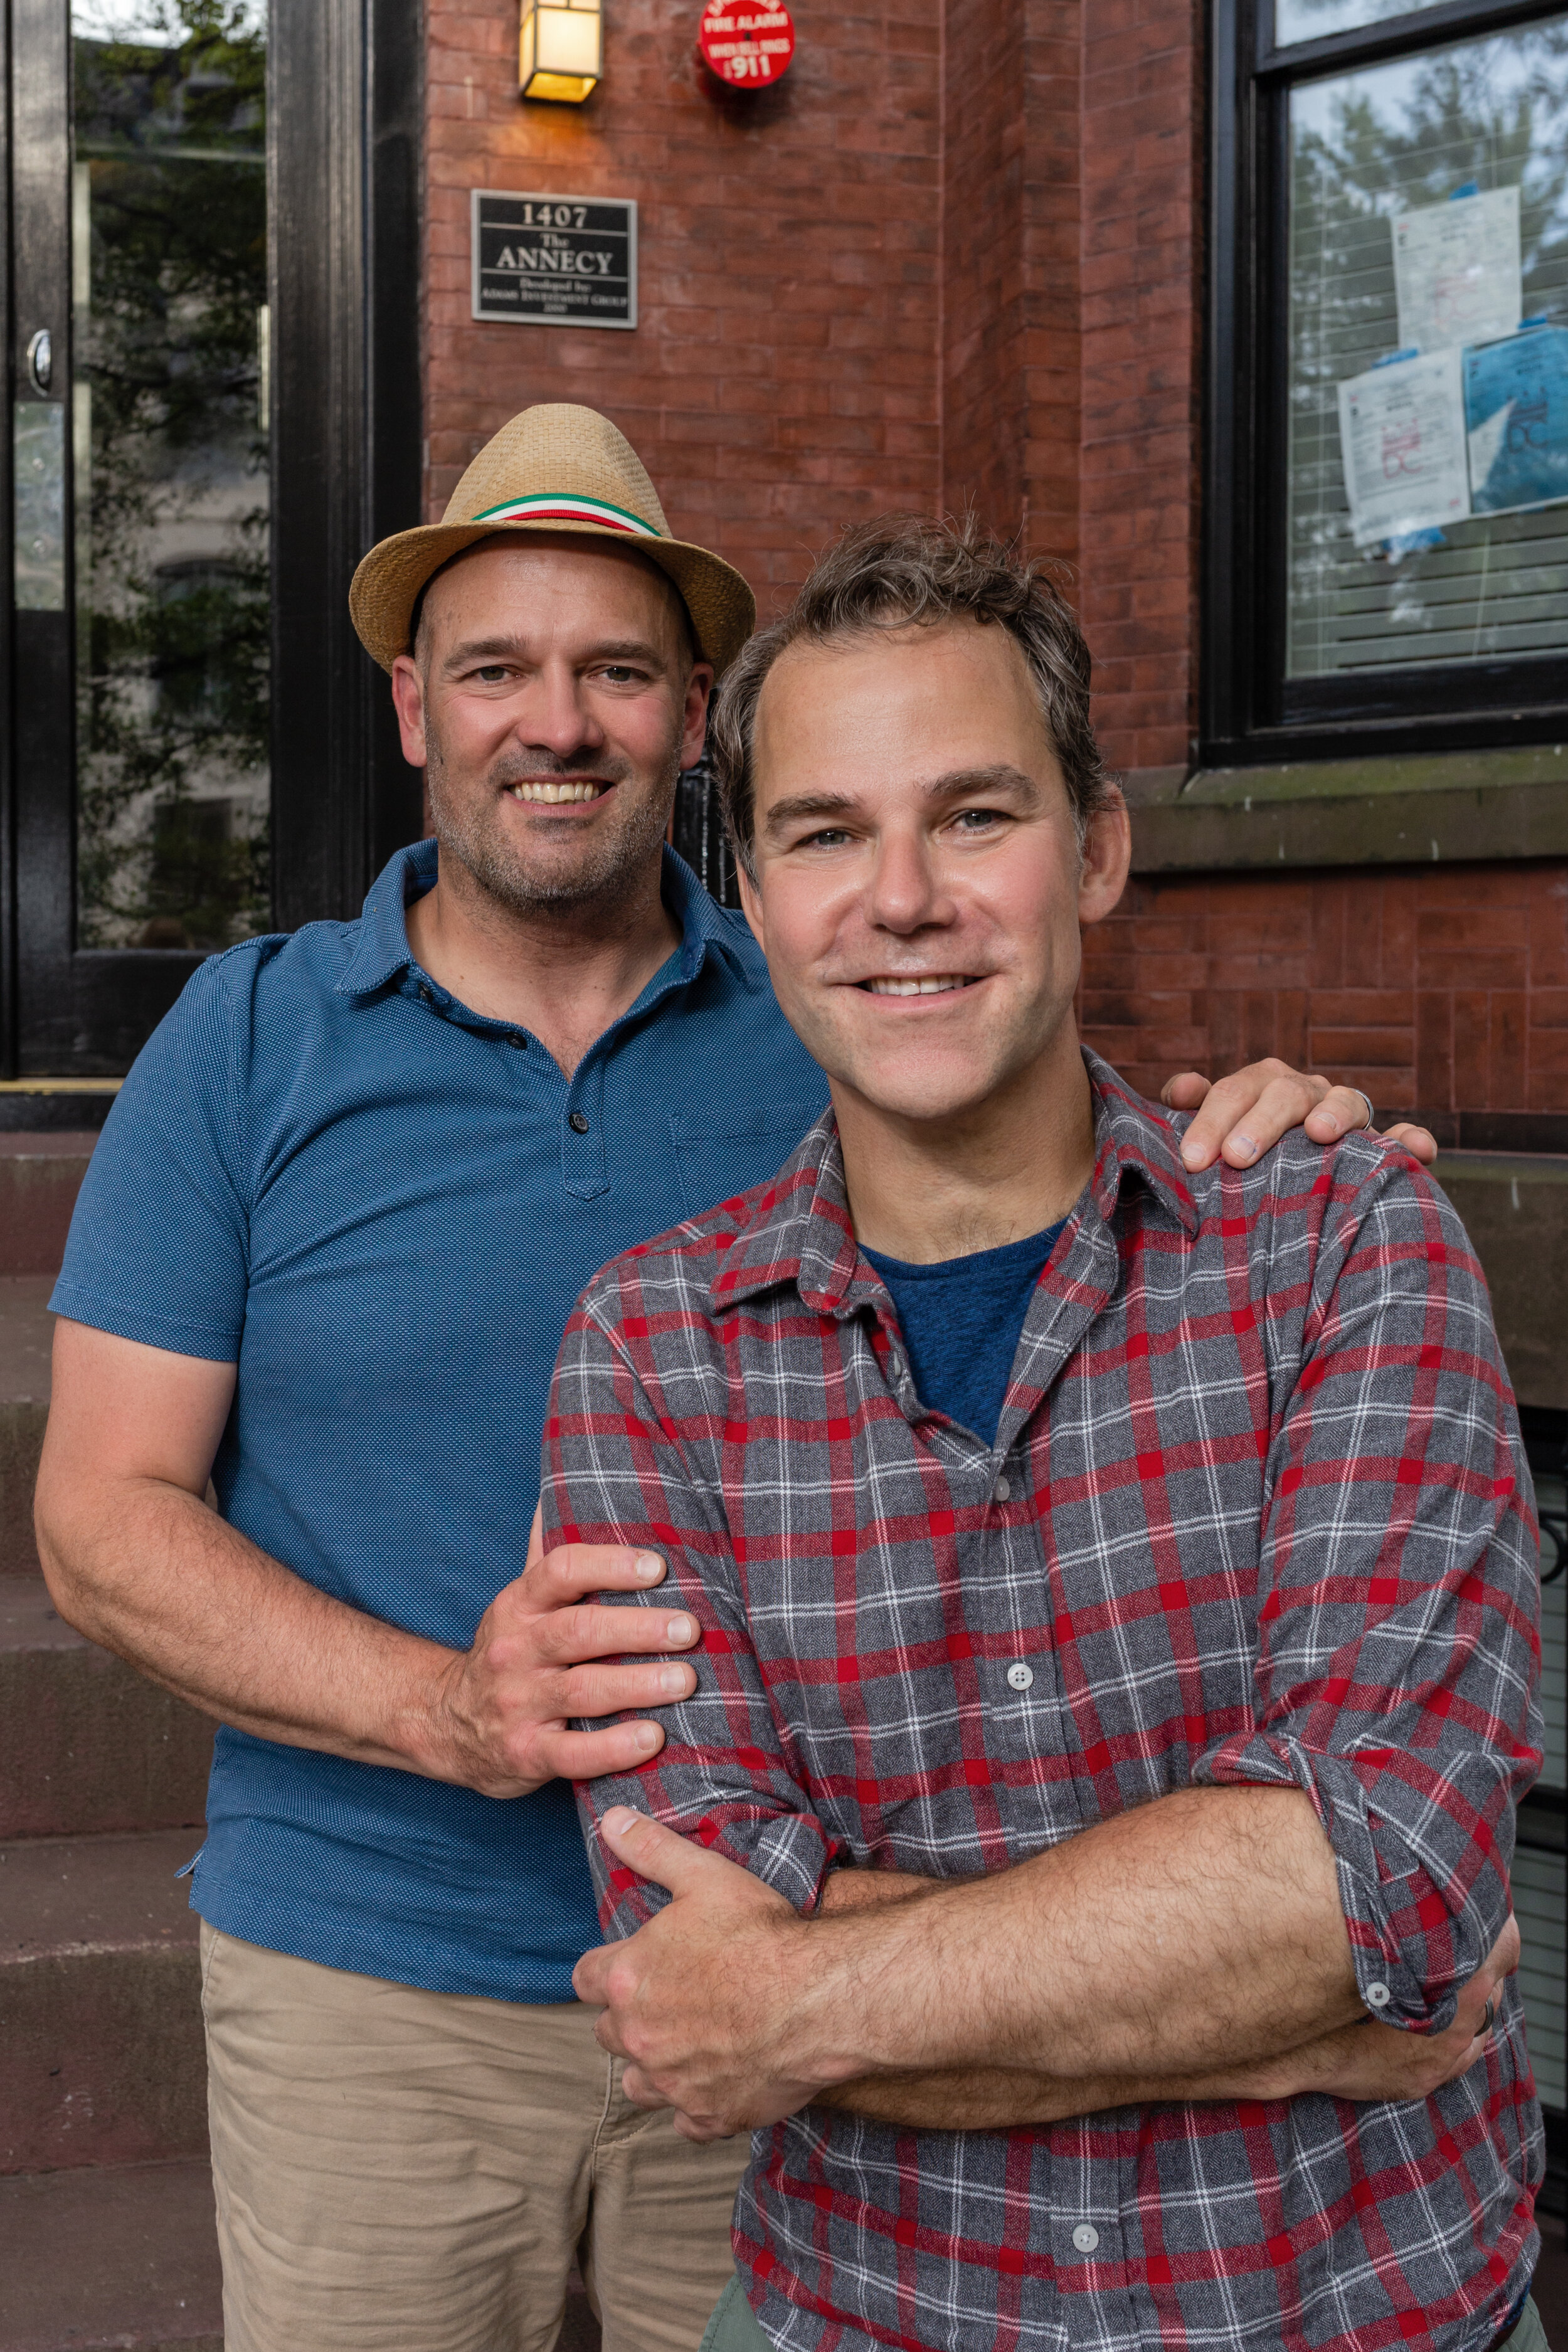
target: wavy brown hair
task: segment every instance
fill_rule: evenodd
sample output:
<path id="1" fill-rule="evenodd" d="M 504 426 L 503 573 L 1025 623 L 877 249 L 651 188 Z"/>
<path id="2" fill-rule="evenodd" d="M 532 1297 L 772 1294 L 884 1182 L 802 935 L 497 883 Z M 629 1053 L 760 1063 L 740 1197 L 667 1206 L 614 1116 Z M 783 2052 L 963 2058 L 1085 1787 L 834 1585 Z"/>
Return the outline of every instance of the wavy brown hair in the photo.
<path id="1" fill-rule="evenodd" d="M 1105 804 L 1112 790 L 1089 719 L 1090 656 L 1074 612 L 1041 563 L 1027 562 L 972 520 L 955 523 L 909 513 L 850 527 L 816 562 L 787 614 L 750 639 L 725 677 L 713 719 L 712 747 L 725 822 L 740 863 L 753 877 L 754 788 L 752 737 L 761 690 L 774 662 L 795 641 L 814 644 L 963 618 L 1005 629 L 1018 644 L 1033 681 L 1049 741 L 1066 784 L 1080 840 L 1089 814 Z"/>

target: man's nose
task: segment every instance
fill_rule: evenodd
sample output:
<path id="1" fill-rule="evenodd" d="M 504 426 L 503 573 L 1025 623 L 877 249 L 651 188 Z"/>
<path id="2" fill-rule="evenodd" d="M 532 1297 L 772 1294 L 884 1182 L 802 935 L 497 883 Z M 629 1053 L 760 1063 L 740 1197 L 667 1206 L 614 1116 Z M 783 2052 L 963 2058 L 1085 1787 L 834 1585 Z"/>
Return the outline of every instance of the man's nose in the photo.
<path id="1" fill-rule="evenodd" d="M 563 760 L 577 752 L 595 751 L 603 746 L 604 735 L 583 690 L 582 682 L 569 665 L 551 665 L 543 667 L 532 678 L 516 710 L 512 731 L 521 744 Z"/>
<path id="2" fill-rule="evenodd" d="M 943 886 L 932 847 L 921 835 L 910 833 L 882 836 L 878 843 L 865 911 L 872 927 L 901 935 L 935 924 L 952 922 L 956 912 L 951 895 Z"/>

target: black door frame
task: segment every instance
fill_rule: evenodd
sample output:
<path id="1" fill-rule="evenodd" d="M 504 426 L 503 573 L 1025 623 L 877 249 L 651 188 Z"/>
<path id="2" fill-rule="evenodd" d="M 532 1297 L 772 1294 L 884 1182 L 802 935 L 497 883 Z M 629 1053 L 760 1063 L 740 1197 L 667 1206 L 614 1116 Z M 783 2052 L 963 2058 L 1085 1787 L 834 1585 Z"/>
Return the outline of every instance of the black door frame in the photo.
<path id="1" fill-rule="evenodd" d="M 424 33 L 419 0 L 271 0 L 268 60 L 271 348 L 273 918 L 279 929 L 356 913 L 368 880 L 391 850 L 421 832 L 420 777 L 401 761 L 384 679 L 354 638 L 345 598 L 355 562 L 373 541 L 422 519 L 420 221 Z M 0 1077 L 121 1073 L 202 958 L 170 950 L 81 950 L 75 948 L 73 632 L 68 527 L 65 611 L 14 613 L 12 436 L 10 417 L 0 438 L 0 562 L 9 625 L 0 635 Z M 26 341 L 40 325 L 51 332 L 55 365 L 47 397 L 70 404 L 69 133 L 58 93 L 68 87 L 69 0 L 0 0 L 0 287 L 12 402 L 39 397 L 27 376 Z M 16 701 L 19 677 L 44 687 Z"/>

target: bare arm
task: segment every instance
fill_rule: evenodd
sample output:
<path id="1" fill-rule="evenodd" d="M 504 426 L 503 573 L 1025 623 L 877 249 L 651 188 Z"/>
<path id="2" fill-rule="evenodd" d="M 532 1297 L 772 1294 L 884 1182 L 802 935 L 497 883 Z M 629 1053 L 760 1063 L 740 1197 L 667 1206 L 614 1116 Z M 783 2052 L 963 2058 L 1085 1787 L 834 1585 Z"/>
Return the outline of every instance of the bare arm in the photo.
<path id="1" fill-rule="evenodd" d="M 600 2039 L 632 2063 L 628 2092 L 676 2105 L 698 2137 L 770 2120 L 849 2082 L 979 2070 L 1037 2078 L 1043 2066 L 1073 2092 L 1068 2112 L 1104 2105 L 1109 2081 L 1140 2096 L 1148 2083 L 1223 2074 L 1279 2057 L 1362 2019 L 1331 1851 L 1306 1797 L 1287 1789 L 1187 1789 L 1101 1824 L 995 1876 L 867 1902 L 868 1887 L 831 1882 L 825 1916 L 807 1921 L 745 1871 L 645 1817 L 614 1807 L 598 1831 L 613 1857 L 670 1889 L 676 1898 L 626 1942 L 586 1956 L 575 1976 L 579 1997 L 606 2008 Z"/>
<path id="2" fill-rule="evenodd" d="M 1445 2034 L 1413 2037 L 1368 2021 L 1355 1990 L 1329 1851 L 1306 1799 L 1286 1790 L 1187 1790 L 1104 1823 L 1005 1873 L 951 1886 L 872 1871 L 831 1874 L 817 1919 L 806 1920 L 740 1866 L 624 1808 L 606 1814 L 599 1831 L 614 1857 L 670 1889 L 675 1899 L 626 1942 L 585 1956 L 574 1979 L 580 1999 L 605 2006 L 598 2038 L 627 2061 L 626 2090 L 639 2105 L 674 2106 L 686 2137 L 718 2137 L 817 2103 L 919 2128 L 1002 2128 L 1134 2104 L 1322 2095 L 1361 2099 L 1420 2098 L 1480 2057 L 1483 2005 L 1518 1959 L 1511 1921 Z"/>
<path id="3" fill-rule="evenodd" d="M 1069 2079 L 1050 2072 L 979 2067 L 857 2078 L 821 2093 L 816 2103 L 906 2128 L 985 2129 L 1042 2125 L 1129 2105 L 1285 2099 L 1313 2093 L 1357 2102 L 1421 2099 L 1483 2058 L 1487 2045 L 1487 2006 L 1517 1964 L 1521 1939 L 1511 1916 L 1490 1956 L 1461 1994 L 1456 2021 L 1444 2033 L 1420 2036 L 1393 2032 L 1368 2017 L 1272 2058 L 1203 2073 Z M 820 1914 L 838 1915 L 933 1893 L 939 1883 L 902 1874 L 838 1869 L 826 1881 Z"/>
<path id="4" fill-rule="evenodd" d="M 698 1631 L 689 1616 L 579 1605 L 597 1589 L 646 1589 L 665 1572 L 651 1555 L 605 1547 L 566 1546 L 542 1559 L 536 1528 L 525 1572 L 490 1604 L 468 1654 L 411 1634 L 322 1593 L 220 1519 L 203 1498 L 235 1391 L 236 1367 L 142 1345 L 61 1318 L 55 1335 L 53 1397 L 36 1500 L 38 1547 L 53 1599 L 66 1620 L 204 1711 L 259 1737 L 458 1783 L 500 1798 L 525 1793 L 556 1775 L 633 1769 L 663 1744 L 656 1724 L 625 1722 L 596 1732 L 570 1732 L 566 1718 L 631 1708 L 685 1695 L 695 1680 L 689 1666 L 668 1658 L 632 1666 L 590 1663 L 636 1651 L 689 1648 Z"/>

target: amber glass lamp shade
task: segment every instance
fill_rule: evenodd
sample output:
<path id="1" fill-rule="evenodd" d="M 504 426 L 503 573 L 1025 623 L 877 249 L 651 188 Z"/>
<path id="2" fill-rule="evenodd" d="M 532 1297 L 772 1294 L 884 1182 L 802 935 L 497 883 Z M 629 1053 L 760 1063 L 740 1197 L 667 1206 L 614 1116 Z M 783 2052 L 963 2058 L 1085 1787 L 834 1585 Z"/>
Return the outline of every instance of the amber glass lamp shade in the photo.
<path id="1" fill-rule="evenodd" d="M 599 0 L 523 0 L 520 37 L 520 86 L 522 98 L 579 104 L 590 96 L 602 76 L 602 8 Z"/>

